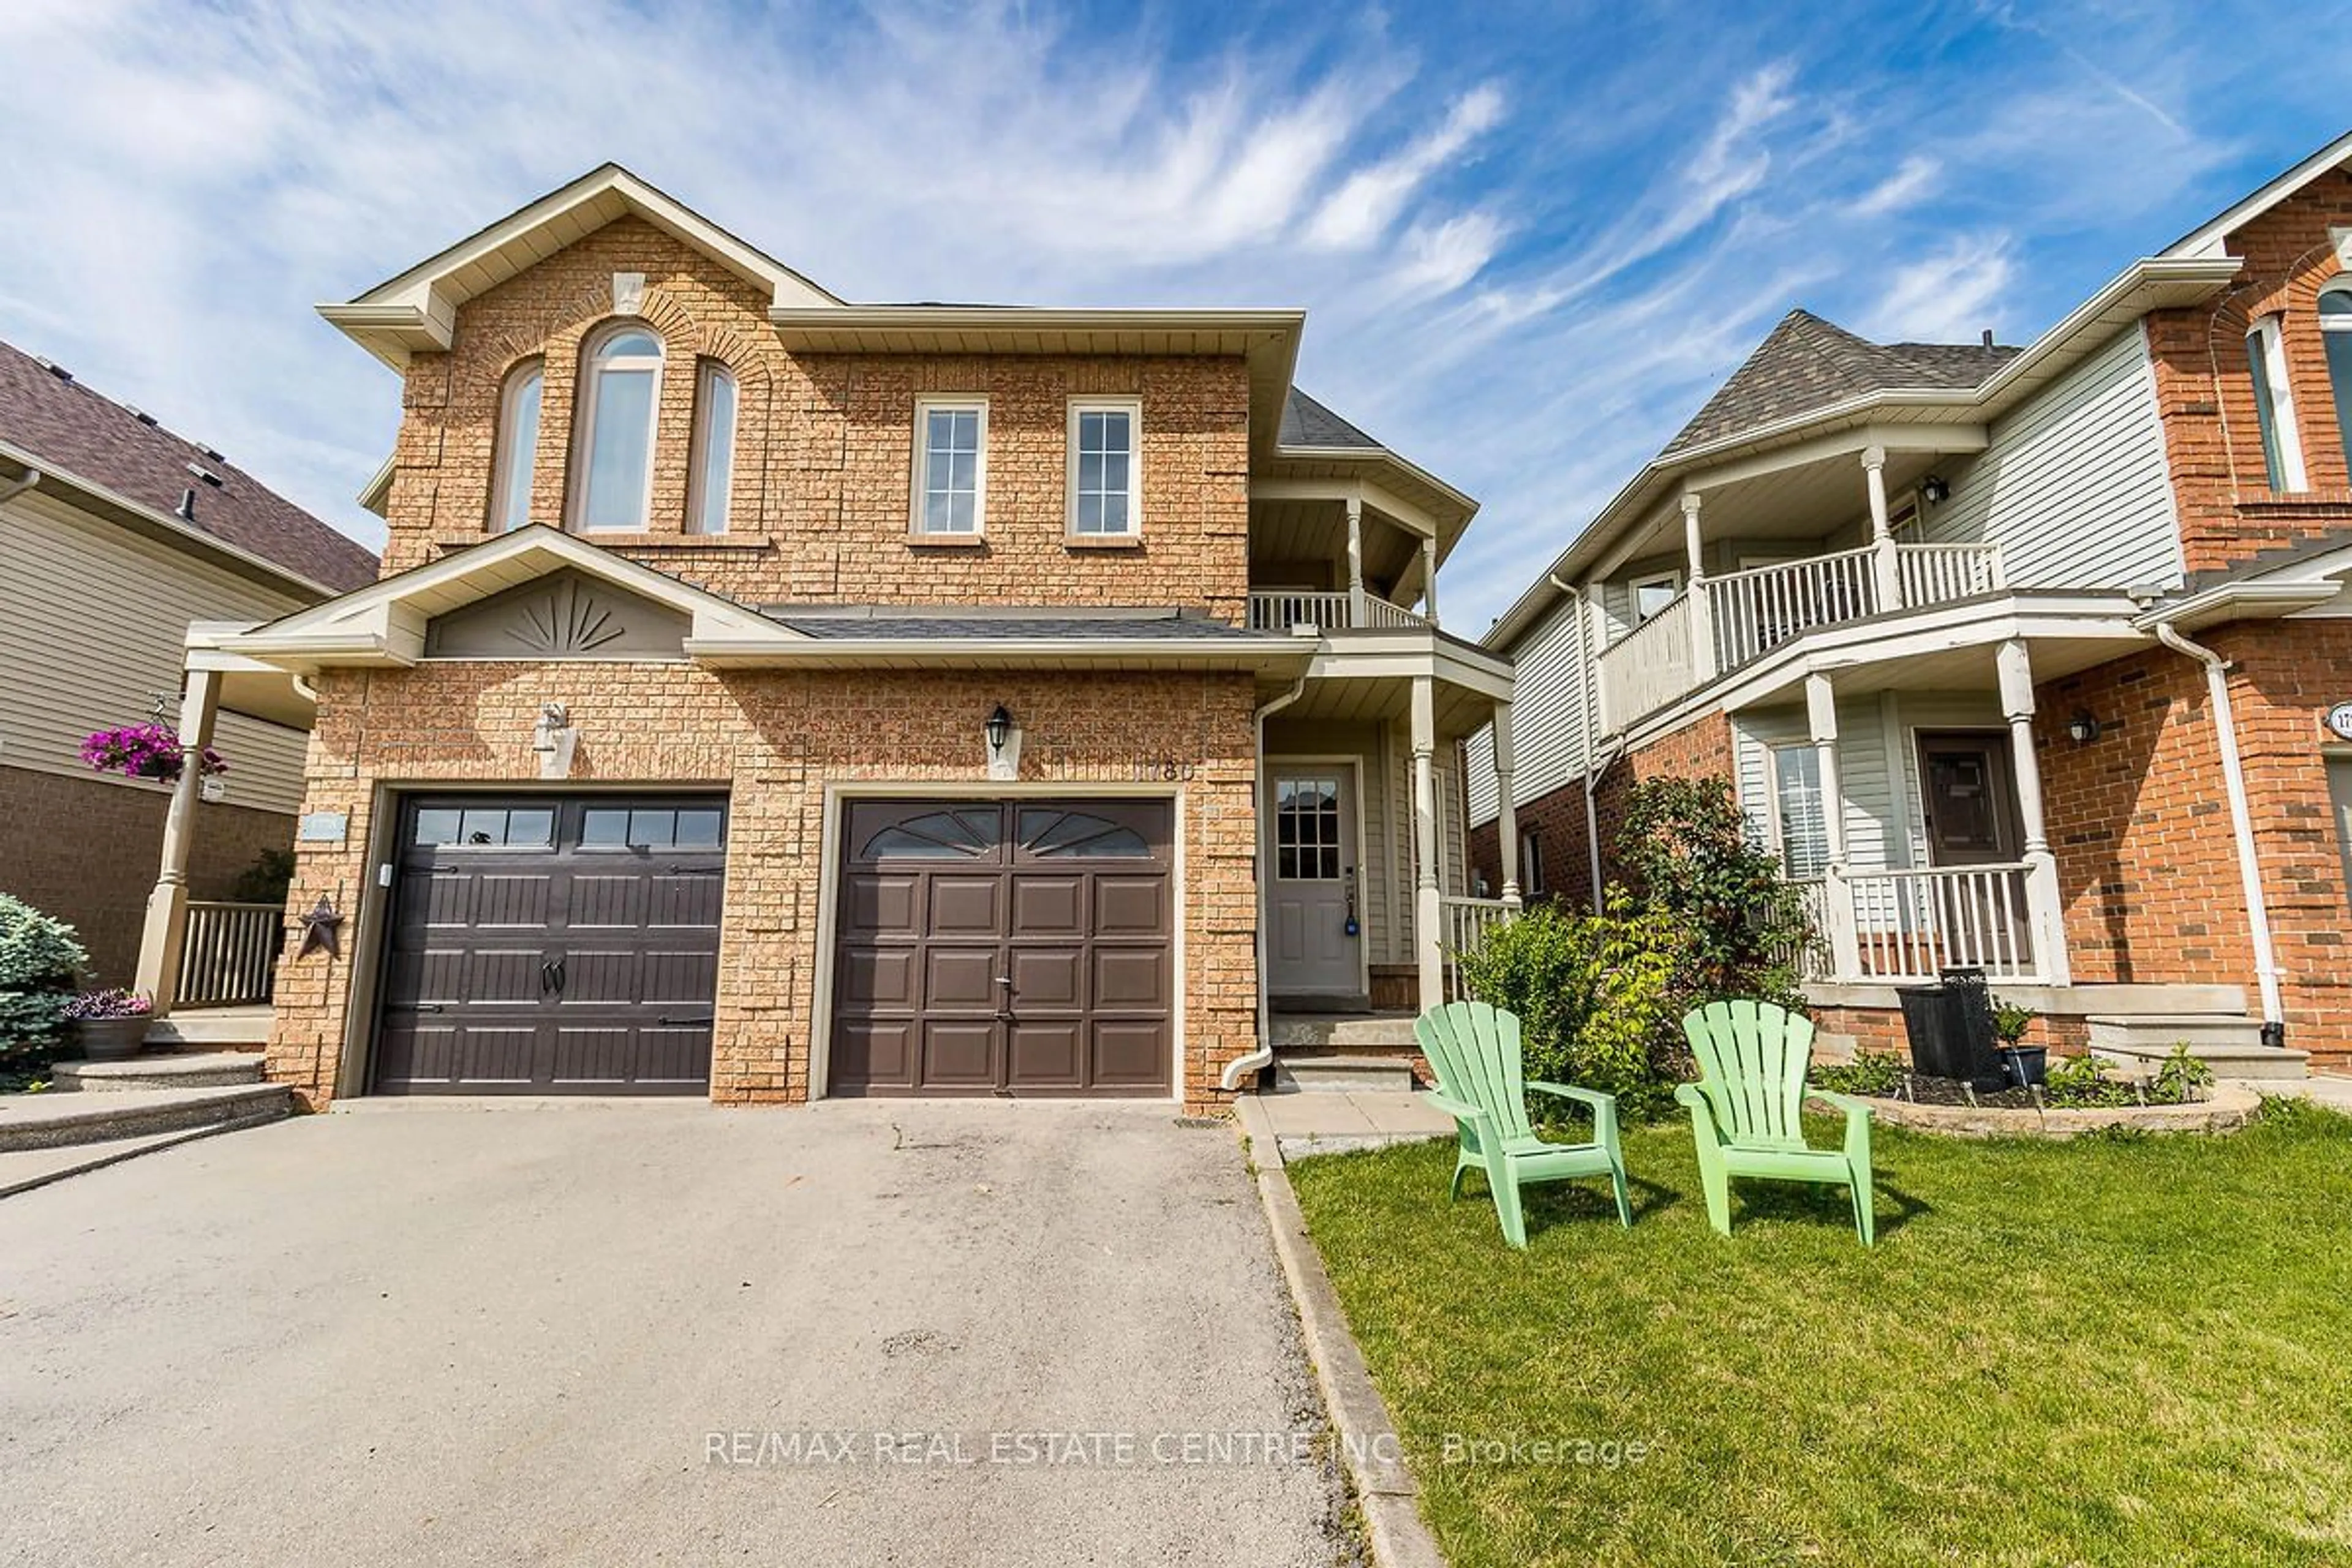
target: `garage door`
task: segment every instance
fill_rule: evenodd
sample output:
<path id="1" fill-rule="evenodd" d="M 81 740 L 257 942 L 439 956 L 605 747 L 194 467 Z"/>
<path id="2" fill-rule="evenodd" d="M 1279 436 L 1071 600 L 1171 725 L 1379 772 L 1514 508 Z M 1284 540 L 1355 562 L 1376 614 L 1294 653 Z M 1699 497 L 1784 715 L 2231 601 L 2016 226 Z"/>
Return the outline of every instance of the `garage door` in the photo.
<path id="1" fill-rule="evenodd" d="M 725 802 L 713 797 L 520 796 L 417 798 L 404 804 L 373 1086 L 379 1092 L 657 1094 L 707 1092 L 727 827 Z"/>
<path id="2" fill-rule="evenodd" d="M 1171 1086 L 1172 1002 L 1171 806 L 1163 801 L 853 802 L 844 813 L 829 1084 L 834 1094 L 1168 1095 Z"/>

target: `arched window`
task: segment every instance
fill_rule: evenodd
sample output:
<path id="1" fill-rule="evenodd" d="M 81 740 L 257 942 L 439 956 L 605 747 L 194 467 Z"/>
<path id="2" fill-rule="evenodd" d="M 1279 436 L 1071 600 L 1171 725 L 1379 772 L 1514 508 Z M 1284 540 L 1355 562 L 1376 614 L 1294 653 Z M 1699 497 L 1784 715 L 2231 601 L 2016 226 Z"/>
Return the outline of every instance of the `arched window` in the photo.
<path id="1" fill-rule="evenodd" d="M 2333 280 L 2322 289 L 2318 300 L 2318 314 L 2339 431 L 2339 437 L 2348 466 L 2352 466 L 2352 274 Z"/>
<path id="2" fill-rule="evenodd" d="M 625 325 L 592 341 L 586 356 L 580 399 L 576 527 L 583 531 L 641 531 L 648 527 L 653 451 L 663 358 L 661 340 L 642 326 Z"/>
<path id="3" fill-rule="evenodd" d="M 540 427 L 543 378 L 541 364 L 533 361 L 511 371 L 501 392 L 498 420 L 489 521 L 491 532 L 504 532 L 528 523 L 535 468 L 535 455 Z"/>
<path id="4" fill-rule="evenodd" d="M 704 360 L 698 367 L 688 527 L 691 533 L 716 534 L 727 531 L 736 422 L 737 391 L 733 374 L 715 361 Z"/>

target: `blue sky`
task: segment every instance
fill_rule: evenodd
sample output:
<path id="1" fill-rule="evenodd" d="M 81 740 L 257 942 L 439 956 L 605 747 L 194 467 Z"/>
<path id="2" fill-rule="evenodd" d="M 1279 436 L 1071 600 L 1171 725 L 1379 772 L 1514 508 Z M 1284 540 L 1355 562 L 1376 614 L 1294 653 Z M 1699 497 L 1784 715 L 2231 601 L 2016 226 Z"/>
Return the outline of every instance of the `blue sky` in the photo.
<path id="1" fill-rule="evenodd" d="M 0 228 L 0 335 L 205 441 L 371 544 L 381 530 L 351 499 L 388 451 L 398 415 L 394 378 L 312 315 L 610 157 L 846 297 L 1079 304 L 1304 305 L 1311 311 L 1300 384 L 1486 505 L 1442 583 L 1449 625 L 1480 630 L 1792 304 L 1877 336 L 2026 342 L 2095 286 L 2349 127 L 2352 34 L 2306 8 L 2182 4 L 1710 6 L 1666 4 L 1417 5 L 1204 5 L 650 7 L 577 0 L 414 0 L 368 6 L 153 0 L 14 0 L 0 10 L 12 213 Z"/>

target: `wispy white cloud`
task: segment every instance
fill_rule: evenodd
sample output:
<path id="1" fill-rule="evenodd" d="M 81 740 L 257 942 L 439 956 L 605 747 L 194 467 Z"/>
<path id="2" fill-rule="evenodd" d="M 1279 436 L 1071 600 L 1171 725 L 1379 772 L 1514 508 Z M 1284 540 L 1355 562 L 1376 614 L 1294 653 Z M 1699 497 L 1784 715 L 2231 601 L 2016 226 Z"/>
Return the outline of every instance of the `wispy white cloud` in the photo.
<path id="1" fill-rule="evenodd" d="M 1916 260 L 1895 269 L 1883 294 L 1859 323 L 1864 334 L 1885 341 L 1971 342 L 1984 329 L 2009 326 L 2005 295 L 2014 275 L 2014 240 L 2005 233 L 1961 235 Z"/>
<path id="2" fill-rule="evenodd" d="M 1497 85 L 1486 82 L 1458 99 L 1444 122 L 1397 154 L 1350 174 L 1325 202 L 1306 231 L 1307 243 L 1318 247 L 1350 249 L 1370 246 L 1386 235 L 1412 195 L 1426 180 L 1500 121 L 1505 100 Z"/>
<path id="3" fill-rule="evenodd" d="M 1904 159 L 1897 168 L 1854 201 L 1848 209 L 1856 217 L 1881 217 L 1914 205 L 1933 189 L 1942 167 L 1936 158 L 1916 153 Z"/>

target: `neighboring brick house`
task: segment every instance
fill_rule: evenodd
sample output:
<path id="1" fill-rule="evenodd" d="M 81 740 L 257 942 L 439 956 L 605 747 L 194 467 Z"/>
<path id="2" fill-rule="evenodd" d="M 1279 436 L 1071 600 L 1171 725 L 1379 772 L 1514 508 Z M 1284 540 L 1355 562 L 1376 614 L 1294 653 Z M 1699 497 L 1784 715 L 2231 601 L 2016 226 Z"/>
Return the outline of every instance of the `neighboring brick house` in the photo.
<path id="1" fill-rule="evenodd" d="M 139 724 L 178 703 L 184 640 L 191 622 L 280 616 L 373 579 L 377 563 L 368 551 L 266 488 L 224 457 L 80 384 L 65 368 L 0 343 L 0 889 L 75 925 L 100 982 L 131 984 L 172 792 L 162 784 L 93 772 L 80 758 L 81 741 L 95 730 Z M 225 900 L 263 852 L 288 849 L 300 797 L 308 705 L 293 699 L 294 710 L 224 711 L 215 742 L 230 765 L 202 805 L 203 849 L 187 868 L 188 888 L 199 900 Z"/>
<path id="2" fill-rule="evenodd" d="M 605 166 L 324 315 L 404 376 L 395 453 L 368 496 L 390 527 L 382 581 L 312 609 L 191 644 L 192 679 L 298 679 L 319 693 L 293 909 L 339 911 L 341 952 L 290 953 L 281 967 L 268 1069 L 310 1099 L 385 1092 L 682 1092 L 741 1102 L 850 1093 L 1119 1094 L 1214 1106 L 1266 1064 L 1272 1002 L 1360 1010 L 1436 987 L 1444 923 L 1491 912 L 1462 897 L 1466 859 L 1454 757 L 1511 693 L 1508 664 L 1436 628 L 1433 577 L 1475 505 L 1290 387 L 1303 315 L 1277 310 L 1083 310 L 845 303 L 619 169 Z"/>
<path id="3" fill-rule="evenodd" d="M 1971 963 L 2039 1012 L 2049 1041 L 2146 1056 L 2183 1039 L 2247 1072 L 2352 1066 L 2352 978 L 2345 965 L 2352 878 L 2352 137 L 2346 137 L 2158 255 L 2137 262 L 2029 346 L 1875 344 L 1795 311 L 1496 625 L 1485 642 L 1522 671 L 1513 799 L 1529 891 L 1588 899 L 1629 781 L 1656 772 L 1728 774 L 1757 831 L 1808 889 L 1821 935 L 1809 985 L 1832 1029 L 1876 1042 L 1901 1038 L 1892 986 Z M 1500 879 L 1499 808 L 1483 735 L 1467 745 L 1474 859 L 1482 881 Z"/>

